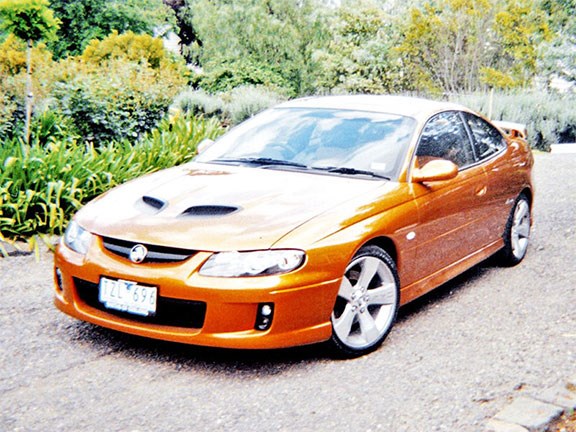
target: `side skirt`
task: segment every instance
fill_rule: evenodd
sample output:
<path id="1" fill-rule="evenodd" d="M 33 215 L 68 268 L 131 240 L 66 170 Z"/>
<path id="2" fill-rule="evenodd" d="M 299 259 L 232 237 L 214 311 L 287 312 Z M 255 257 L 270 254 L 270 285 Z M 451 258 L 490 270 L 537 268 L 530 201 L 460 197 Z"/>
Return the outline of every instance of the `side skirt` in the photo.
<path id="1" fill-rule="evenodd" d="M 427 293 L 437 287 L 459 275 L 481 262 L 495 253 L 504 246 L 502 238 L 471 254 L 443 269 L 409 285 L 401 288 L 401 299 L 400 304 L 403 305 Z"/>

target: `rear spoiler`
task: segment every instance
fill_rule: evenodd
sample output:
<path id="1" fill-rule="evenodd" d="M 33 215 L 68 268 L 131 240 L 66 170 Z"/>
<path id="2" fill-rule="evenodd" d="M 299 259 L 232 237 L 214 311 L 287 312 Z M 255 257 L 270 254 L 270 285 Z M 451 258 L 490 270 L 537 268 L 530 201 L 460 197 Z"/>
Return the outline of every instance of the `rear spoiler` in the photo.
<path id="1" fill-rule="evenodd" d="M 527 139 L 527 128 L 525 124 L 511 122 L 505 121 L 493 121 L 491 122 L 503 131 L 503 132 L 514 138 L 520 137 L 518 138 Z"/>

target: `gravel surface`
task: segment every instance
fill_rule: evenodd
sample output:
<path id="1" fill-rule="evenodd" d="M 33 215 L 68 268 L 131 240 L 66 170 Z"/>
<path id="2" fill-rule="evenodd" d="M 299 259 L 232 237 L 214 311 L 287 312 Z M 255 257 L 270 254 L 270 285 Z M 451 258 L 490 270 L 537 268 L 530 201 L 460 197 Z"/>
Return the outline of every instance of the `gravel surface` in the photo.
<path id="1" fill-rule="evenodd" d="M 0 430 L 117 431 L 187 430 L 234 431 L 270 430 L 293 431 L 483 431 L 487 420 L 520 394 L 535 392 L 561 382 L 576 373 L 576 252 L 576 184 L 573 176 L 576 154 L 537 154 L 535 175 L 537 191 L 532 245 L 524 262 L 515 268 L 497 268 L 488 261 L 402 309 L 396 326 L 380 350 L 360 359 L 341 361 L 328 358 L 322 346 L 255 352 L 204 349 L 149 340 L 120 334 L 77 321 L 57 311 L 52 304 L 52 254 L 43 251 L 39 262 L 32 256 L 0 258 Z"/>

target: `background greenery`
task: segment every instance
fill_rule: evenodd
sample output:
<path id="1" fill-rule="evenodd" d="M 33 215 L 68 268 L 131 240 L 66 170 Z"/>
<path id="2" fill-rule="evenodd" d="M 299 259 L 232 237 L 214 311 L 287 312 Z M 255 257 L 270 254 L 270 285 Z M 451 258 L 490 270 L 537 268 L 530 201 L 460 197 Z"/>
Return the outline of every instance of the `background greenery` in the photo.
<path id="1" fill-rule="evenodd" d="M 69 216 L 87 200 L 117 184 L 151 171 L 191 159 L 197 143 L 206 137 L 214 137 L 230 126 L 281 100 L 305 95 L 355 93 L 399 93 L 458 101 L 491 117 L 527 123 L 531 146 L 545 150 L 555 142 L 576 141 L 576 116 L 573 102 L 576 79 L 576 0 L 343 0 L 339 2 L 325 0 L 0 0 L 0 236 L 16 238 L 38 233 L 60 233 Z M 161 37 L 174 31 L 180 38 L 179 54 L 166 49 Z M 33 107 L 29 136 L 25 133 L 26 103 Z"/>

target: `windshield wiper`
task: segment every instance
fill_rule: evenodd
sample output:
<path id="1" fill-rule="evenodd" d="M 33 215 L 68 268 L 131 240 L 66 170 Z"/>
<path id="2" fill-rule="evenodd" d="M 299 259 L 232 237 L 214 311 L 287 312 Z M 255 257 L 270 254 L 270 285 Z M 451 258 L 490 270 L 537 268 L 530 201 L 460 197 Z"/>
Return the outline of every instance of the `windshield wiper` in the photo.
<path id="1" fill-rule="evenodd" d="M 325 171 L 331 173 L 335 173 L 347 175 L 363 175 L 381 179 L 390 180 L 390 177 L 385 176 L 372 171 L 364 170 L 348 167 L 333 167 L 327 166 L 329 167 L 311 167 L 314 169 Z"/>
<path id="2" fill-rule="evenodd" d="M 308 168 L 308 166 L 300 163 L 289 161 L 270 158 L 259 157 L 257 158 L 235 158 L 237 159 L 229 158 L 215 159 L 209 162 L 222 163 L 243 163 L 261 166 L 287 166 L 303 168 Z"/>

